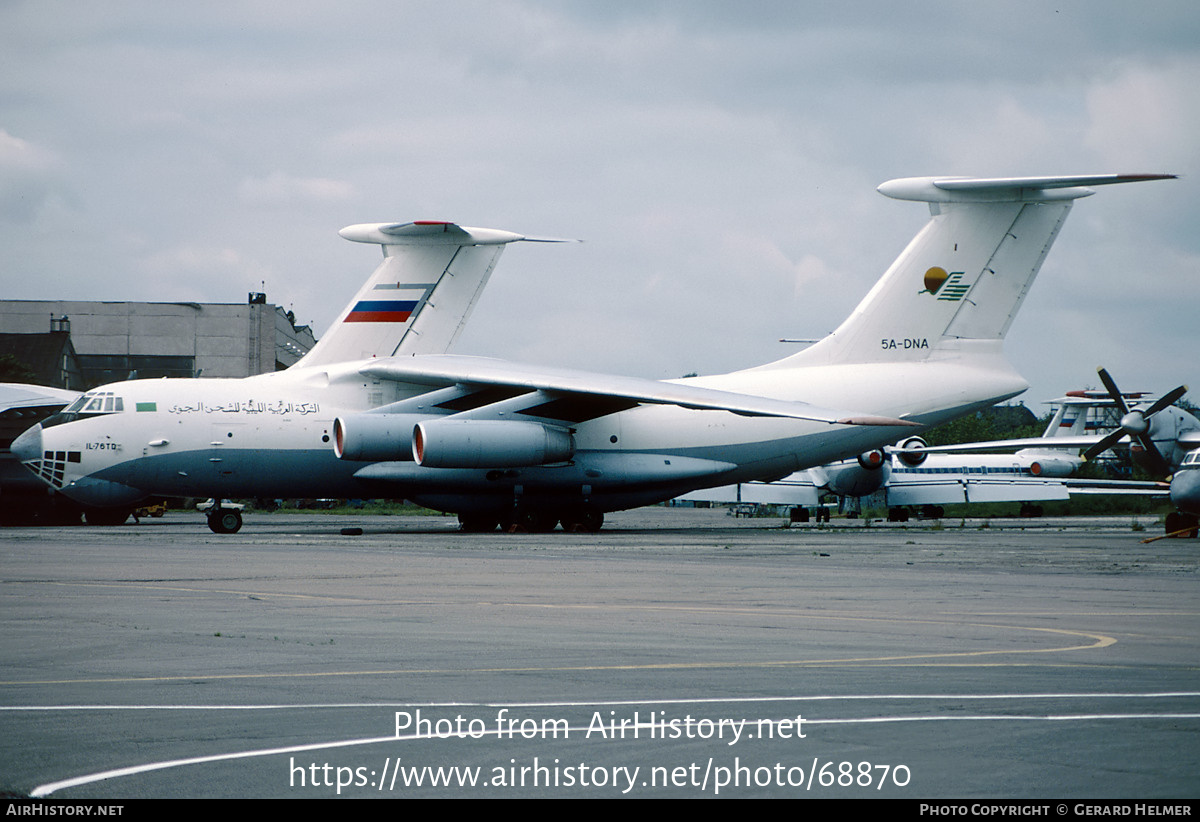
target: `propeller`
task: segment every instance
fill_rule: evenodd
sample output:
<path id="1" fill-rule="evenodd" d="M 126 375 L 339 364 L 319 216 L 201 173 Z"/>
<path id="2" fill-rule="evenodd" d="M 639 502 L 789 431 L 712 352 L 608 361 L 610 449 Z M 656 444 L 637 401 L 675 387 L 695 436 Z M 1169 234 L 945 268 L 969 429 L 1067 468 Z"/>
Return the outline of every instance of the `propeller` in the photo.
<path id="1" fill-rule="evenodd" d="M 1149 435 L 1151 419 L 1155 414 L 1179 400 L 1188 390 L 1186 385 L 1180 386 L 1164 395 L 1146 408 L 1130 409 L 1112 378 L 1104 368 L 1098 368 L 1098 375 L 1122 416 L 1118 428 L 1084 452 L 1084 460 L 1091 460 L 1127 435 L 1136 440 L 1144 449 L 1149 463 L 1148 468 L 1153 473 L 1164 476 L 1171 473 L 1171 468 Z"/>

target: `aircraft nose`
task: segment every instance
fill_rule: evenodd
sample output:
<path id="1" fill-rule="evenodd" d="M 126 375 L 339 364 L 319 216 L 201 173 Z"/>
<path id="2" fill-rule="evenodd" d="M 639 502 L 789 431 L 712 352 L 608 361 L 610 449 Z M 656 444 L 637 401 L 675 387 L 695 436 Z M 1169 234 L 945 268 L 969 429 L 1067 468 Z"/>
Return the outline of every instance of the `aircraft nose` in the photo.
<path id="1" fill-rule="evenodd" d="M 43 453 L 43 430 L 40 423 L 28 429 L 13 441 L 10 447 L 11 452 L 23 463 L 40 460 Z"/>
<path id="2" fill-rule="evenodd" d="M 1170 497 L 1173 504 L 1182 511 L 1194 514 L 1200 514 L 1200 469 L 1178 471 L 1172 479 L 1170 486 Z"/>

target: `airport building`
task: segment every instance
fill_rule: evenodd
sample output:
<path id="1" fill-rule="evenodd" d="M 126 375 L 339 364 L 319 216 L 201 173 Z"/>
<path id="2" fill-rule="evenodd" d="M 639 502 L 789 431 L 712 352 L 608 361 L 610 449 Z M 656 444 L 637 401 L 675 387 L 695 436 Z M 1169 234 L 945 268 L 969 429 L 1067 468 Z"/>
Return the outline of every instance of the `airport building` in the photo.
<path id="1" fill-rule="evenodd" d="M 0 300 L 0 355 L 6 354 L 36 375 L 29 382 L 79 390 L 129 378 L 182 377 L 243 377 L 284 369 L 299 360 L 316 342 L 309 326 L 296 326 L 292 315 L 279 306 L 267 302 L 265 293 L 252 293 L 244 304 L 173 302 L 93 302 L 62 300 Z"/>

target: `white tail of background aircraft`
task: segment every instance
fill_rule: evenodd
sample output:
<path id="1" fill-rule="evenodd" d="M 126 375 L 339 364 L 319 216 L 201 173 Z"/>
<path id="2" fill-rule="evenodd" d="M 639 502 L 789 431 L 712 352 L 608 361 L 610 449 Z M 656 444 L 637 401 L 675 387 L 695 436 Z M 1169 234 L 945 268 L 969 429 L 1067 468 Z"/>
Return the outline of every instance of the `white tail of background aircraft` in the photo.
<path id="1" fill-rule="evenodd" d="M 420 221 L 408 223 L 360 224 L 341 229 L 340 236 L 356 242 L 380 244 L 385 258 L 315 346 L 294 367 L 322 366 L 362 359 L 400 355 L 445 353 L 461 333 L 503 250 L 507 243 L 518 241 L 550 242 L 504 231 L 465 227 L 442 221 Z"/>

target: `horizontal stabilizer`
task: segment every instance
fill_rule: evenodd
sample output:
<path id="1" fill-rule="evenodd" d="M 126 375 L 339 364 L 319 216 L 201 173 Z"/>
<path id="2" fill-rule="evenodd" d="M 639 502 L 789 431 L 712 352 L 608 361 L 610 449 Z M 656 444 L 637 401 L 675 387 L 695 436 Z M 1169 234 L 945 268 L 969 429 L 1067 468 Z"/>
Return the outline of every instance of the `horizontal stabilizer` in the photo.
<path id="1" fill-rule="evenodd" d="M 415 221 L 406 223 L 372 223 L 347 226 L 339 231 L 340 236 L 351 241 L 384 245 L 500 245 L 518 241 L 537 242 L 578 242 L 577 240 L 544 238 L 535 238 L 503 230 L 467 227 L 444 221 Z"/>
<path id="2" fill-rule="evenodd" d="M 895 179 L 884 183 L 876 189 L 881 193 L 891 198 L 927 202 L 1022 202 L 1078 199 L 1093 194 L 1086 187 L 1166 179 L 1175 179 L 1178 175 L 1162 174 L 1107 174 L 1093 175 L 997 178 L 942 177 L 919 177 Z"/>

